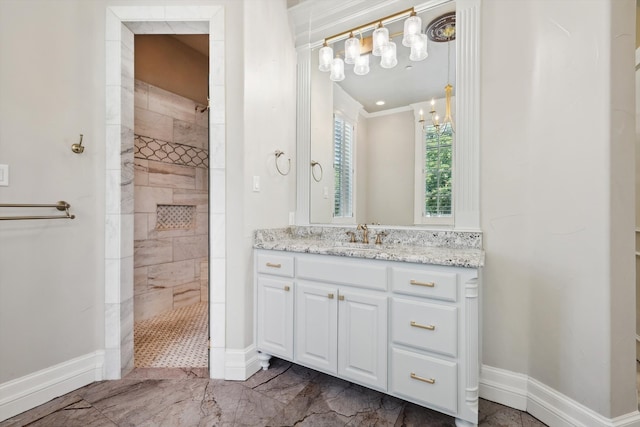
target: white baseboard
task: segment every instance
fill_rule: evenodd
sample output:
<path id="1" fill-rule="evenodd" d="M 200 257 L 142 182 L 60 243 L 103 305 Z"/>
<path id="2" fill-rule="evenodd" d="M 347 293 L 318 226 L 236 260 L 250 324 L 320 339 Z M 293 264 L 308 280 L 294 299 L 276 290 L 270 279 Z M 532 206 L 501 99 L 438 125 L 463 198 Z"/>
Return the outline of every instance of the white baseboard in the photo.
<path id="1" fill-rule="evenodd" d="M 259 370 L 260 370 L 260 366 L 255 345 L 252 345 L 242 350 L 227 349 L 225 353 L 225 380 L 231 380 L 244 381 Z"/>
<path id="2" fill-rule="evenodd" d="M 44 403 L 52 399 L 82 387 L 95 381 L 103 380 L 104 358 L 104 351 L 96 351 L 53 366 L 5 383 L 0 384 L 0 421 L 7 419 Z"/>
<path id="3" fill-rule="evenodd" d="M 637 410 L 613 419 L 607 418 L 534 379 L 522 374 L 483 365 L 481 369 L 480 380 L 480 397 L 484 399 L 525 411 L 552 427 L 640 427 L 640 414 Z"/>

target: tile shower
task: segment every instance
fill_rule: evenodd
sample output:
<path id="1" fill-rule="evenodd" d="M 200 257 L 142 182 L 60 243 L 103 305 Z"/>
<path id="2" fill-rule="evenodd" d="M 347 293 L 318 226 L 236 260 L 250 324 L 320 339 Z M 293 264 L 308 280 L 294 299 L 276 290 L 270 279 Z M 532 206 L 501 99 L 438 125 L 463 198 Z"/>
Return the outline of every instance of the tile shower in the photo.
<path id="1" fill-rule="evenodd" d="M 135 86 L 134 202 L 135 208 L 134 241 L 134 320 L 138 322 L 180 308 L 208 300 L 208 114 L 202 111 L 202 106 L 191 100 L 136 79 Z"/>

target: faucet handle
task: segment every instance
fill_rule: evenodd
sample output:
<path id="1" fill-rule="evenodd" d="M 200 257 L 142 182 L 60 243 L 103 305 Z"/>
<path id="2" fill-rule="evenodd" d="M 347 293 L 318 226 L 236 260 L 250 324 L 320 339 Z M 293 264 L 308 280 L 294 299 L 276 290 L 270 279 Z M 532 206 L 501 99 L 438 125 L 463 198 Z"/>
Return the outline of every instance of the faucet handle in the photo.
<path id="1" fill-rule="evenodd" d="M 383 230 L 376 233 L 376 237 L 375 244 L 382 244 L 382 237 L 386 236 L 389 234 L 385 231 Z"/>
<path id="2" fill-rule="evenodd" d="M 355 243 L 356 241 L 356 239 L 355 232 L 351 231 L 347 231 L 346 233 L 349 237 L 350 235 L 350 243 Z"/>

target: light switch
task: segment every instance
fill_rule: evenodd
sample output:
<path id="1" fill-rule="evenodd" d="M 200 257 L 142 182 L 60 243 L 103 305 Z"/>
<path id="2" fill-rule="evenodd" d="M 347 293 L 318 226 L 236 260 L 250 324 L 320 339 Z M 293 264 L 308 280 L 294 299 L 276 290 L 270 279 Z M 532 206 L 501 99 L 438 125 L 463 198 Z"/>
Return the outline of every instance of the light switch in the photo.
<path id="1" fill-rule="evenodd" d="M 256 192 L 260 192 L 260 177 L 258 176 L 253 176 L 253 191 Z"/>
<path id="2" fill-rule="evenodd" d="M 0 164 L 0 186 L 9 186 L 9 166 L 4 164 Z"/>
<path id="3" fill-rule="evenodd" d="M 328 188 L 326 185 L 323 189 L 323 195 L 324 199 L 328 199 L 329 195 Z"/>

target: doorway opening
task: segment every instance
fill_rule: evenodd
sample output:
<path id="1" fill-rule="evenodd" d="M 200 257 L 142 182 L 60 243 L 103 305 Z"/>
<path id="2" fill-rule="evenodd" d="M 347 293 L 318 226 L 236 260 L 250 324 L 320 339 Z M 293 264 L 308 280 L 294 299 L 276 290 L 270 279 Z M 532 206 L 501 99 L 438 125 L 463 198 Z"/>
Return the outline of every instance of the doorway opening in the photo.
<path id="1" fill-rule="evenodd" d="M 197 7 L 181 6 L 152 5 L 148 6 L 107 6 L 106 21 L 106 82 L 105 93 L 106 161 L 105 270 L 104 289 L 105 301 L 104 322 L 105 332 L 104 379 L 118 379 L 124 377 L 134 368 L 134 243 L 135 203 L 140 203 L 142 199 L 134 200 L 134 104 L 135 90 L 134 67 L 134 34 L 202 34 L 209 37 L 209 65 L 208 84 L 211 99 L 208 120 L 209 145 L 212 151 L 208 173 L 209 196 L 205 216 L 212 226 L 208 246 L 208 261 L 211 267 L 207 272 L 211 298 L 206 303 L 209 313 L 208 328 L 210 332 L 209 357 L 209 377 L 214 378 L 225 378 L 225 354 L 226 258 L 224 231 L 226 227 L 225 200 L 225 84 L 224 80 L 225 10 L 223 6 L 205 6 Z M 195 205 L 186 201 L 181 206 Z"/>
<path id="2" fill-rule="evenodd" d="M 134 97 L 134 368 L 208 368 L 208 303 L 209 297 L 208 274 L 209 269 L 208 184 L 209 149 L 208 112 L 209 36 L 205 34 L 189 35 L 134 35 L 135 90 Z"/>

